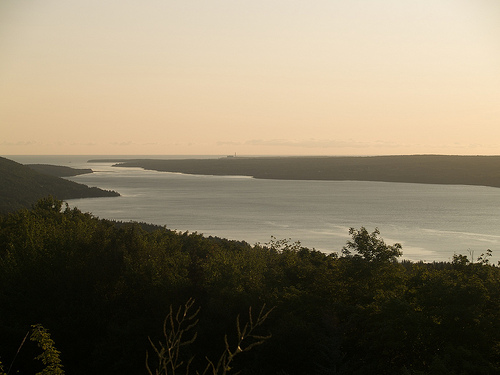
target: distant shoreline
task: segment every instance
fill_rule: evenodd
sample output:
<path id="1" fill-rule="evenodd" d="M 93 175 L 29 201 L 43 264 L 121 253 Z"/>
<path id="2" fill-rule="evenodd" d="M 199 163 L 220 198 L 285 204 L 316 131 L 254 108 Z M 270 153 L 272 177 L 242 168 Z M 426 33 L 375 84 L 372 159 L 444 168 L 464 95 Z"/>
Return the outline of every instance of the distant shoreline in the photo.
<path id="1" fill-rule="evenodd" d="M 248 176 L 260 179 L 304 180 L 319 180 L 342 181 L 348 180 L 363 181 L 396 182 L 435 184 L 475 185 L 480 186 L 500 187 L 500 156 L 459 156 L 437 155 L 405 155 L 406 156 L 315 157 L 311 156 L 303 157 L 230 157 L 213 159 L 95 159 L 88 162 L 115 162 L 114 167 L 138 167 L 149 170 L 199 175 L 236 176 Z"/>
<path id="2" fill-rule="evenodd" d="M 42 173 L 47 174 L 58 177 L 71 177 L 80 175 L 93 173 L 93 170 L 88 168 L 84 169 L 72 168 L 73 167 L 62 166 L 47 164 L 27 164 L 25 165 L 36 171 Z"/>

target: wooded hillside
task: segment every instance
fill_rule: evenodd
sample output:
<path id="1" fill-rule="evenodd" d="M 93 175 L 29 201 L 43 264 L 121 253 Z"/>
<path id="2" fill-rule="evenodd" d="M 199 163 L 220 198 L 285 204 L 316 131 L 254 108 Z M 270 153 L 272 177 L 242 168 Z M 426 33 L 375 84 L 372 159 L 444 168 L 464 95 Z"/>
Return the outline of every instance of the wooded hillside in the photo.
<path id="1" fill-rule="evenodd" d="M 58 177 L 68 177 L 75 176 L 83 174 L 93 173 L 92 169 L 89 168 L 85 169 L 81 169 L 73 168 L 65 166 L 52 165 L 48 164 L 28 164 L 27 166 L 34 170 L 43 174 L 47 174 Z"/>
<path id="2" fill-rule="evenodd" d="M 90 187 L 47 174 L 40 173 L 27 166 L 18 163 L 8 159 L 0 157 L 0 213 L 12 212 L 21 208 L 28 208 L 42 198 L 51 195 L 59 199 L 65 199 L 95 197 L 103 197 L 120 196 L 117 192 L 103 190 L 96 187 Z"/>

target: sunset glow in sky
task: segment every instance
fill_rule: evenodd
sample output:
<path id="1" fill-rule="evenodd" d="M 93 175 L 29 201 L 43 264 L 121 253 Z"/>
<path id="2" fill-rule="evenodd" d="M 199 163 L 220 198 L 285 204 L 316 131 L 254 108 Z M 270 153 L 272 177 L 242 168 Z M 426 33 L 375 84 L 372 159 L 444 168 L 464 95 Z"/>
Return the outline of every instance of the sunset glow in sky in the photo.
<path id="1" fill-rule="evenodd" d="M 1 0 L 0 5 L 0 155 L 33 154 L 102 154 L 265 155 L 363 155 L 433 153 L 446 154 L 500 154 L 500 2 L 496 0 L 251 0 L 142 0 L 76 0 L 54 1 Z"/>

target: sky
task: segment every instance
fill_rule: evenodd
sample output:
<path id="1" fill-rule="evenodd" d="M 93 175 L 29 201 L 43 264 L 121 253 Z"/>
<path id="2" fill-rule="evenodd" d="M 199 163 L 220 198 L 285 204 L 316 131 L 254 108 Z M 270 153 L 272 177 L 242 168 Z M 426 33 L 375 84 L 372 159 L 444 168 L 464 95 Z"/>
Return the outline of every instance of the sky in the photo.
<path id="1" fill-rule="evenodd" d="M 0 155 L 231 155 L 303 155 L 500 154 L 500 1 L 496 0 L 193 0 L 58 0 L 0 0 Z"/>

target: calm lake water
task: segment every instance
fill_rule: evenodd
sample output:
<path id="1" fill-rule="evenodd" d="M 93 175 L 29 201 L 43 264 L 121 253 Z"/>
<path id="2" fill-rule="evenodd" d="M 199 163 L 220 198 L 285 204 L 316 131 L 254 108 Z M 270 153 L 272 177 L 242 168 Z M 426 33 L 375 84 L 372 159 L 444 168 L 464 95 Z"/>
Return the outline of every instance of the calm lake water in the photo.
<path id="1" fill-rule="evenodd" d="M 473 253 L 475 258 L 488 249 L 493 250 L 493 262 L 500 260 L 500 189 L 487 187 L 346 181 L 301 181 L 261 180 L 244 177 L 196 176 L 143 170 L 136 168 L 113 168 L 110 163 L 87 163 L 86 161 L 97 156 L 79 156 L 35 157 L 7 156 L 11 159 L 23 163 L 46 163 L 93 169 L 96 173 L 72 177 L 71 180 L 89 185 L 118 191 L 122 197 L 69 200 L 68 204 L 102 218 L 153 223 L 181 231 L 187 231 L 246 241 L 252 244 L 269 242 L 272 237 L 301 242 L 303 246 L 327 252 L 339 252 L 349 238 L 348 231 L 350 227 L 366 227 L 370 232 L 377 226 L 387 244 L 402 243 L 404 258 L 414 260 L 450 260 L 454 253 L 466 254 Z"/>

